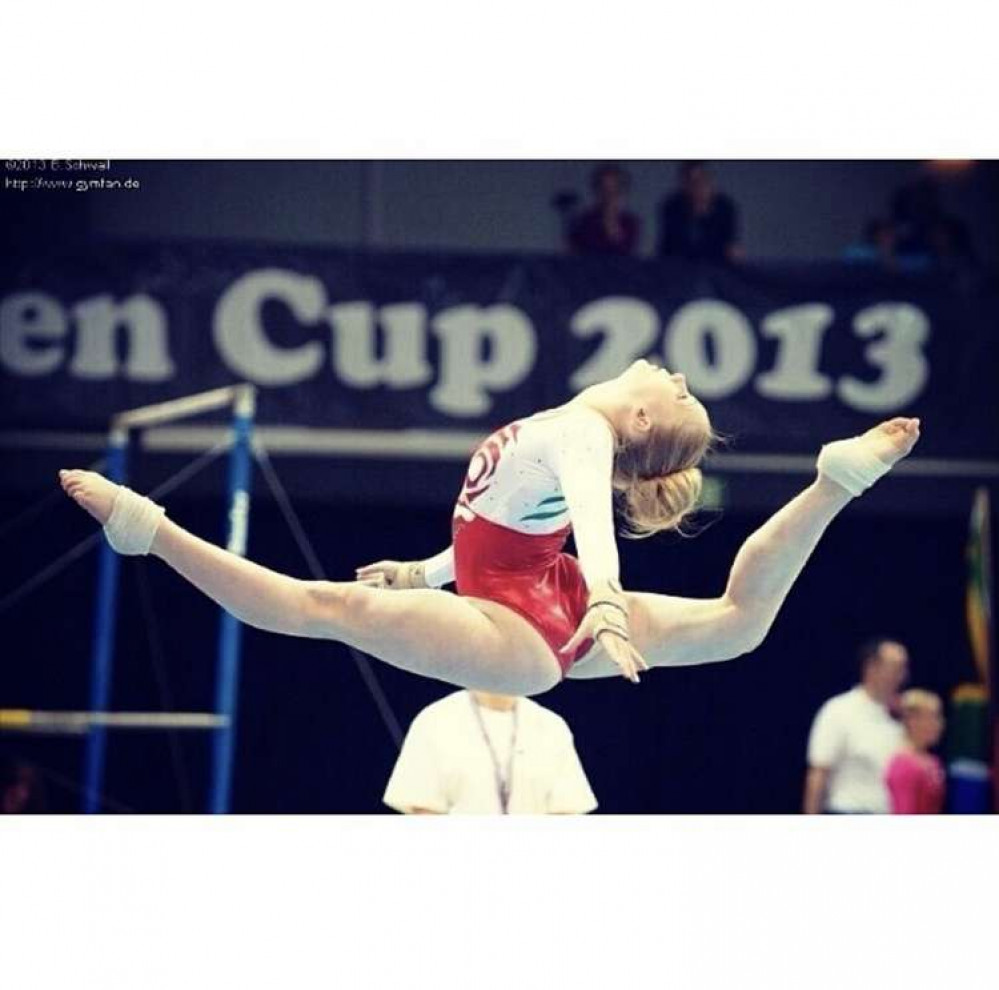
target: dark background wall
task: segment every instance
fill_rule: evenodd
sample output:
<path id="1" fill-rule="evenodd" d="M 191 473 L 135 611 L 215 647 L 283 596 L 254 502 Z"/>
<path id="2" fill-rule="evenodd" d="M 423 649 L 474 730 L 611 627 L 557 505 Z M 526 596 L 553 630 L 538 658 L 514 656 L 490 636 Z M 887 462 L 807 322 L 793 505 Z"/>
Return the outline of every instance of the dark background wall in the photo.
<path id="1" fill-rule="evenodd" d="M 550 205 L 554 194 L 565 189 L 587 196 L 593 161 L 297 161 L 206 161 L 186 162 L 114 161 L 109 176 L 139 179 L 138 191 L 63 195 L 63 206 L 86 207 L 94 234 L 118 237 L 203 238 L 407 249 L 546 252 L 561 249 L 559 218 Z M 721 161 L 710 163 L 718 185 L 740 208 L 742 237 L 748 258 L 797 260 L 837 258 L 859 236 L 870 217 L 887 215 L 893 191 L 916 176 L 920 162 L 876 161 Z M 994 217 L 999 211 L 994 173 L 983 162 L 970 169 L 940 172 L 945 207 L 966 222 L 983 257 L 995 263 L 999 258 Z M 625 163 L 632 176 L 631 207 L 643 221 L 641 254 L 653 251 L 657 205 L 675 186 L 677 161 L 636 161 Z"/>

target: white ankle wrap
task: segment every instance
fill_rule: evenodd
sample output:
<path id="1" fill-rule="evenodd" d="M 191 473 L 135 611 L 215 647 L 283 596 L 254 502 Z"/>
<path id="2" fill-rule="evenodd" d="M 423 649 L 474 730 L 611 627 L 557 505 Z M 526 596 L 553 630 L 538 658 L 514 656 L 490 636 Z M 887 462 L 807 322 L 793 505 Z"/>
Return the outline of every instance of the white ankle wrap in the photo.
<path id="1" fill-rule="evenodd" d="M 887 464 L 871 452 L 860 436 L 823 445 L 817 461 L 818 471 L 847 490 L 854 497 L 858 496 L 873 485 L 876 481 L 889 471 L 891 465 Z"/>
<path id="2" fill-rule="evenodd" d="M 160 522 L 165 513 L 163 508 L 148 498 L 139 495 L 125 486 L 119 486 L 115 498 L 111 514 L 104 528 L 105 535 L 112 548 L 118 553 L 128 555 L 143 555 L 148 554 Z"/>

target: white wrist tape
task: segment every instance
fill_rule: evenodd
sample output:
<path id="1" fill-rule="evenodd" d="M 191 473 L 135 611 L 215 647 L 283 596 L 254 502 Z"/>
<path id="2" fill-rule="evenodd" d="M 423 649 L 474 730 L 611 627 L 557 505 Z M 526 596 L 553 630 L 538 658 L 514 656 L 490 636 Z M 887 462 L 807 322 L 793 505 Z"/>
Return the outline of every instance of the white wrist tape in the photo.
<path id="1" fill-rule="evenodd" d="M 410 562 L 401 564 L 397 572 L 395 582 L 392 586 L 398 590 L 422 589 L 427 587 L 422 568 L 422 562 Z"/>
<path id="2" fill-rule="evenodd" d="M 143 555 L 148 554 L 160 522 L 166 512 L 163 508 L 148 498 L 141 496 L 124 486 L 118 486 L 111 514 L 104 528 L 105 535 L 112 548 L 118 553 L 128 555 Z"/>
<path id="3" fill-rule="evenodd" d="M 885 463 L 873 453 L 859 436 L 823 445 L 817 461 L 818 471 L 845 489 L 856 498 L 869 488 L 890 469 L 891 465 Z"/>

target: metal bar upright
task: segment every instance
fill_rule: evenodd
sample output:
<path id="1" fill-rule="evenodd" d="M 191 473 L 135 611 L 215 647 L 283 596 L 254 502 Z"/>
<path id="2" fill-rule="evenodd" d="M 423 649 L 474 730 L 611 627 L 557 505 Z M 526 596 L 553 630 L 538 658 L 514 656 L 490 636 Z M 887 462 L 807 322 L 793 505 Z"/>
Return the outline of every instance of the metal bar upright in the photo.
<path id="1" fill-rule="evenodd" d="M 242 624 L 228 612 L 223 611 L 219 629 L 215 712 L 227 719 L 225 726 L 214 731 L 211 787 L 209 795 L 209 811 L 215 815 L 229 811 L 234 755 L 242 631 Z M 233 426 L 233 443 L 229 455 L 227 549 L 238 556 L 245 556 L 248 532 L 252 459 L 252 433 L 255 410 L 255 388 L 245 385 L 239 387 L 234 407 Z"/>
<path id="2" fill-rule="evenodd" d="M 119 579 L 119 556 L 105 539 L 102 543 L 99 558 L 92 655 L 90 702 L 90 712 L 106 712 L 109 706 L 114 657 L 116 617 Z M 96 724 L 88 735 L 85 749 L 82 797 L 82 809 L 84 813 L 94 813 L 100 810 L 106 751 L 106 729 Z M 110 430 L 107 461 L 105 471 L 109 480 L 121 484 L 126 481 L 127 465 L 128 431 L 116 425 Z"/>

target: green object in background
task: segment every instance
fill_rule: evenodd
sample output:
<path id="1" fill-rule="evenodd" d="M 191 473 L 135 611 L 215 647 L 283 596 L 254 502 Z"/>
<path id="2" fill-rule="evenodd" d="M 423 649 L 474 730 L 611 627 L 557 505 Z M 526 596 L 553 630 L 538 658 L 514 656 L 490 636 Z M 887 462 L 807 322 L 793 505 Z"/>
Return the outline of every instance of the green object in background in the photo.
<path id="1" fill-rule="evenodd" d="M 968 760 L 986 763 L 990 761 L 988 700 L 985 690 L 981 685 L 965 684 L 956 688 L 952 694 L 947 728 L 946 749 L 948 763 L 960 760 Z"/>
<path id="2" fill-rule="evenodd" d="M 704 475 L 700 503 L 701 508 L 714 510 L 723 508 L 725 501 L 725 483 L 723 479 L 712 475 Z"/>

